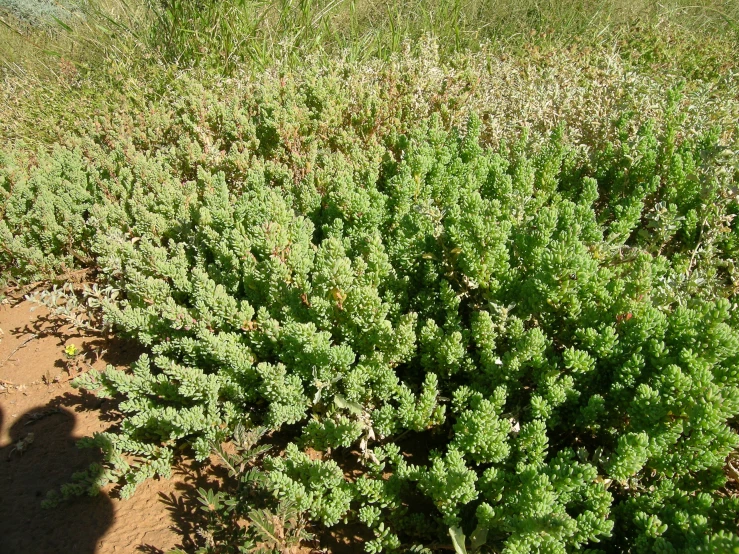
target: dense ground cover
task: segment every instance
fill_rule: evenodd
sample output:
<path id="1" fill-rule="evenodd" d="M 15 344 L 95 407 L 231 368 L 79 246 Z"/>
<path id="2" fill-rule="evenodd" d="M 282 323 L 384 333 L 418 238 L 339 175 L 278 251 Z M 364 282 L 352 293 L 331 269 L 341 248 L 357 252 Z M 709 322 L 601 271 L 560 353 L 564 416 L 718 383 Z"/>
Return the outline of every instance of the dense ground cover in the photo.
<path id="1" fill-rule="evenodd" d="M 388 59 L 335 52 L 340 28 L 320 45 L 287 44 L 302 57 L 276 55 L 285 44 L 256 36 L 265 29 L 305 30 L 316 17 L 304 5 L 297 23 L 270 14 L 250 38 L 270 54 L 249 67 L 244 49 L 236 58 L 196 38 L 186 46 L 200 52 L 172 66 L 165 39 L 135 59 L 107 53 L 108 65 L 27 79 L 12 67 L 6 74 L 7 115 L 2 133 L 15 142 L 0 152 L 0 268 L 5 283 L 18 284 L 88 267 L 103 289 L 93 306 L 117 332 L 139 342 L 148 352 L 127 371 L 87 372 L 76 385 L 119 400 L 126 417 L 118 432 L 98 434 L 84 444 L 104 451 L 106 460 L 49 500 L 95 490 L 112 479 L 126 497 L 146 478 L 168 476 L 176 457 L 219 455 L 233 477 L 220 491 L 202 492 L 210 523 L 203 533 L 205 551 L 290 551 L 310 535 L 344 522 L 358 528 L 365 551 L 567 552 L 584 548 L 613 552 L 733 551 L 739 547 L 730 460 L 739 442 L 734 426 L 739 410 L 738 227 L 736 122 L 739 108 L 733 20 L 725 8 L 706 7 L 703 16 L 719 11 L 723 23 L 687 31 L 676 24 L 651 35 L 624 23 L 615 42 L 593 40 L 590 27 L 557 25 L 580 39 L 566 48 L 554 41 L 449 47 L 449 34 L 396 48 Z M 172 2 L 152 21 L 158 30 L 179 5 Z M 353 41 L 363 20 L 358 15 L 345 30 Z M 213 81 L 213 65 L 230 74 Z M 450 25 L 462 36 L 470 23 Z"/>

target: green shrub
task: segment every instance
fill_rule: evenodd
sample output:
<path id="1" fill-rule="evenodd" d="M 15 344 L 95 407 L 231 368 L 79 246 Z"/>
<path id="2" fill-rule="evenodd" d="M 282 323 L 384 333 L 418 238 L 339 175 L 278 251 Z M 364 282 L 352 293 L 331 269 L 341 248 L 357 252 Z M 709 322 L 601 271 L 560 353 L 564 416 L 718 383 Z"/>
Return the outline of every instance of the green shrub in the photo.
<path id="1" fill-rule="evenodd" d="M 730 424 L 739 413 L 737 274 L 736 174 L 719 130 L 692 133 L 680 123 L 675 96 L 657 122 L 635 125 L 626 116 L 588 153 L 563 125 L 547 136 L 495 141 L 481 119 L 411 101 L 416 93 L 399 94 L 399 114 L 369 94 L 361 103 L 334 79 L 296 84 L 273 82 L 225 99 L 186 80 L 174 85 L 171 108 L 152 103 L 135 118 L 124 110 L 102 116 L 89 125 L 90 132 L 39 158 L 5 153 L 1 165 L 3 269 L 16 278 L 87 264 L 124 293 L 124 299 L 102 302 L 107 322 L 148 349 L 128 372 L 110 368 L 78 378 L 76 385 L 121 400 L 121 429 L 85 441 L 105 451 L 105 472 L 96 481 L 116 480 L 126 497 L 146 478 L 167 475 L 183 447 L 203 461 L 239 427 L 266 427 L 285 436 L 290 445 L 263 458 L 256 456 L 237 472 L 243 485 L 225 509 L 265 522 L 274 516 L 303 537 L 303 516 L 320 529 L 350 519 L 367 527 L 367 552 L 436 548 L 464 535 L 494 551 L 527 552 L 601 548 L 612 551 L 706 551 L 736 548 L 737 499 L 724 493 L 724 461 L 739 442 Z M 255 540 L 253 525 L 236 534 L 244 546 Z M 351 474 L 345 466 L 358 460 L 362 469 Z"/>
<path id="2" fill-rule="evenodd" d="M 29 161 L 25 156 L 13 157 L 0 153 L 0 197 L 4 206 L 0 209 L 3 218 L 0 222 L 0 266 L 6 270 L 4 278 L 39 279 L 50 275 L 63 273 L 72 268 L 93 263 L 85 246 L 91 239 L 95 229 L 88 223 L 89 208 L 102 200 L 101 191 L 92 185 L 90 169 L 78 152 L 58 148 L 50 155 L 41 153 L 33 162 L 34 169 L 30 175 L 26 171 Z"/>

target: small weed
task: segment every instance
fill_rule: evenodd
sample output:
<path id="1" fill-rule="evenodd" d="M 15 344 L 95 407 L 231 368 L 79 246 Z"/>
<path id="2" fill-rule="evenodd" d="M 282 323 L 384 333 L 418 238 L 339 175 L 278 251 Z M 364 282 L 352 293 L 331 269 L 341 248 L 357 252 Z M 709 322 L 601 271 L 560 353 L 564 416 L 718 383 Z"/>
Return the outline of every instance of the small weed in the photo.
<path id="1" fill-rule="evenodd" d="M 22 455 L 28 450 L 35 440 L 35 436 L 33 432 L 28 432 L 26 436 L 16 442 L 8 453 L 8 459 L 9 461 L 13 454 L 17 454 Z"/>
<path id="2" fill-rule="evenodd" d="M 64 349 L 65 355 L 66 353 L 67 358 L 71 359 L 78 355 L 81 351 L 73 344 L 68 344 Z"/>

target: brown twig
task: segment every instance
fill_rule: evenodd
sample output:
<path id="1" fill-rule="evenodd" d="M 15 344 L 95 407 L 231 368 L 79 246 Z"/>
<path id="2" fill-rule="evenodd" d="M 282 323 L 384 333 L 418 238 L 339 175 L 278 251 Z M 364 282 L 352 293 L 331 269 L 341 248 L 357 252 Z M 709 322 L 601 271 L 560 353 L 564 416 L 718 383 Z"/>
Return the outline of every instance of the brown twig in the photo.
<path id="1" fill-rule="evenodd" d="M 78 277 L 92 272 L 93 268 L 88 267 L 78 269 L 65 271 L 56 275 L 40 280 L 24 284 L 18 284 L 6 287 L 6 291 L 11 294 L 14 294 L 20 292 L 22 298 L 27 292 L 42 286 L 46 286 L 52 283 L 59 282 L 70 282 L 74 279 L 76 283 L 85 282 L 86 280 L 79 281 Z"/>
<path id="2" fill-rule="evenodd" d="M 707 222 L 707 218 L 701 223 L 701 228 L 699 232 L 699 239 L 694 250 L 693 250 L 688 267 L 686 271 L 686 276 L 689 277 L 692 271 L 696 256 L 698 252 L 702 242 L 702 236 L 703 229 Z"/>
<path id="3" fill-rule="evenodd" d="M 39 420 L 44 418 L 58 413 L 62 413 L 62 409 L 58 408 L 53 408 L 42 411 L 34 412 L 28 414 L 27 420 L 24 425 L 29 425 L 34 423 Z"/>
<path id="4" fill-rule="evenodd" d="M 733 480 L 739 483 L 739 471 L 733 466 L 731 462 L 727 460 L 727 469 L 728 467 L 730 473 Z"/>
<path id="5" fill-rule="evenodd" d="M 4 366 L 17 352 L 38 336 L 37 334 L 32 334 L 32 335 L 12 351 L 8 357 L 0 364 L 0 367 Z"/>

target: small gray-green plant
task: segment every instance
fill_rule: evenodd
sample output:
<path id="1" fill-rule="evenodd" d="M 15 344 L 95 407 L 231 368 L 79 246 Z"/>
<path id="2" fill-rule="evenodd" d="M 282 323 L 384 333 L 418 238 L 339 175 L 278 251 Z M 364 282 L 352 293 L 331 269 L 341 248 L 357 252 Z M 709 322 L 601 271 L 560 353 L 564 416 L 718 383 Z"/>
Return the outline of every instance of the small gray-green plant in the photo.
<path id="1" fill-rule="evenodd" d="M 52 316 L 76 328 L 83 329 L 88 332 L 99 333 L 106 331 L 106 325 L 102 318 L 102 314 L 99 309 L 103 302 L 115 302 L 119 295 L 119 291 L 111 286 L 100 286 L 96 283 L 82 285 L 80 292 L 73 283 L 67 282 L 61 286 L 53 285 L 51 289 L 45 289 L 34 292 L 25 296 L 26 300 L 33 303 L 46 308 Z M 36 310 L 35 305 L 30 311 Z"/>
<path id="2" fill-rule="evenodd" d="M 63 24 L 73 17 L 76 10 L 76 4 L 73 0 L 69 1 L 47 0 L 2 0 L 0 3 L 0 15 L 11 15 L 19 22 L 23 25 L 28 25 L 34 27 L 44 27 L 48 29 L 55 26 L 60 22 Z"/>

